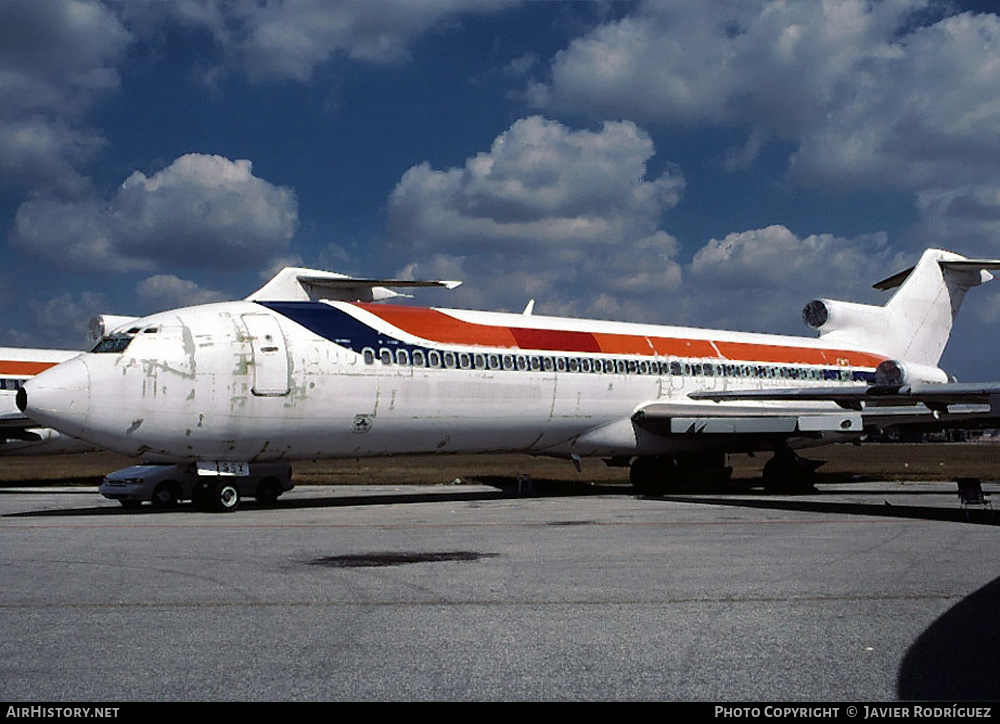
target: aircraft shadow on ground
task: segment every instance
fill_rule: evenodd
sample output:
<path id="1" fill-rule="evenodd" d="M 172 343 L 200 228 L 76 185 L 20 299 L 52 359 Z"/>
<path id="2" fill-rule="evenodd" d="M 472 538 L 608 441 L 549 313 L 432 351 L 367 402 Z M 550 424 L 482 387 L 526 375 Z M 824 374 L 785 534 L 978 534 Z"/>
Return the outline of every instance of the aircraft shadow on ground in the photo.
<path id="1" fill-rule="evenodd" d="M 891 499 L 897 495 L 913 496 L 913 491 L 901 491 L 897 493 L 882 491 L 874 493 L 860 489 L 856 493 L 879 498 L 878 502 L 865 502 L 806 500 L 771 495 L 751 498 L 738 498 L 721 495 L 712 496 L 700 495 L 669 495 L 656 498 L 660 500 L 761 509 L 812 512 L 824 514 L 857 515 L 944 521 L 983 525 L 1000 525 L 1000 520 L 993 511 L 980 509 L 964 510 L 956 502 L 955 507 L 921 506 L 892 503 Z M 848 492 L 840 489 L 829 494 L 843 495 Z M 812 496 L 824 494 L 813 491 Z M 934 495 L 939 497 L 943 494 L 938 491 Z"/>
<path id="2" fill-rule="evenodd" d="M 889 502 L 896 495 L 941 497 L 943 491 L 870 491 L 861 482 L 855 490 L 838 489 L 824 492 L 822 487 L 808 491 L 808 500 L 799 495 L 766 493 L 759 486 L 759 481 L 745 480 L 719 484 L 681 486 L 668 495 L 642 497 L 651 501 L 684 502 L 735 507 L 812 512 L 827 514 L 867 515 L 992 525 L 1000 525 L 1000 518 L 991 510 L 964 510 L 956 503 L 954 507 L 903 505 Z M 518 480 L 504 476 L 485 476 L 475 479 L 476 489 L 464 489 L 459 485 L 444 493 L 438 485 L 426 492 L 398 492 L 388 486 L 385 493 L 365 493 L 324 496 L 284 497 L 266 509 L 285 510 L 445 502 L 474 502 L 505 499 L 554 497 L 579 497 L 597 495 L 634 495 L 628 485 L 541 479 Z M 106 505 L 78 508 L 25 511 L 7 514 L 2 517 L 63 517 L 105 515 L 161 515 L 196 512 L 190 502 L 166 509 L 145 505 L 136 510 Z M 818 495 L 870 495 L 879 501 L 870 503 L 841 501 L 833 502 L 814 500 Z M 251 500 L 245 500 L 240 509 L 260 510 L 264 507 Z"/>
<path id="3" fill-rule="evenodd" d="M 995 579 L 954 606 L 926 629 L 916 640 L 903 658 L 897 680 L 897 694 L 901 700 L 949 701 L 971 701 L 1000 700 L 1000 620 L 996 613 L 1000 607 L 1000 579 Z M 991 565 L 993 561 L 973 561 L 969 565 Z"/>

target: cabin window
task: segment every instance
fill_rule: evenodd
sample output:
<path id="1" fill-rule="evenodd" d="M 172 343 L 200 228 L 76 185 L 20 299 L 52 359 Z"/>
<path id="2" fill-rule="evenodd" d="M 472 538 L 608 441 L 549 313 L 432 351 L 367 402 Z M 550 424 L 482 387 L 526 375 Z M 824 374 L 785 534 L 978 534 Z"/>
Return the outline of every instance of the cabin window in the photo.
<path id="1" fill-rule="evenodd" d="M 474 367 L 479 370 L 486 369 L 487 364 L 485 355 L 477 353 L 473 357 Z"/>
<path id="2" fill-rule="evenodd" d="M 435 350 L 429 350 L 427 354 L 428 366 L 432 368 L 441 368 L 441 356 L 439 351 Z"/>
<path id="3" fill-rule="evenodd" d="M 388 349 L 383 348 L 379 350 L 379 358 L 382 364 L 387 366 L 392 364 L 393 358 L 392 352 Z"/>
<path id="4" fill-rule="evenodd" d="M 419 367 L 424 367 L 426 364 L 426 359 L 424 350 L 415 349 L 412 353 L 412 362 L 414 366 Z"/>
<path id="5" fill-rule="evenodd" d="M 443 355 L 444 366 L 449 369 L 454 369 L 456 365 L 456 358 L 454 353 L 449 351 L 445 351 Z"/>
<path id="6" fill-rule="evenodd" d="M 543 357 L 542 362 L 543 370 L 547 372 L 553 371 L 555 367 L 555 363 L 552 357 Z"/>
<path id="7" fill-rule="evenodd" d="M 374 364 L 375 358 L 375 351 L 370 348 L 364 348 L 362 351 L 363 360 L 366 365 L 370 365 Z"/>
<path id="8" fill-rule="evenodd" d="M 409 352 L 405 349 L 397 349 L 396 354 L 396 361 L 398 365 L 404 366 L 408 366 L 410 361 L 409 356 Z"/>
<path id="9" fill-rule="evenodd" d="M 460 368 L 464 370 L 470 369 L 471 365 L 471 358 L 469 354 L 464 352 L 458 354 L 458 363 Z"/>

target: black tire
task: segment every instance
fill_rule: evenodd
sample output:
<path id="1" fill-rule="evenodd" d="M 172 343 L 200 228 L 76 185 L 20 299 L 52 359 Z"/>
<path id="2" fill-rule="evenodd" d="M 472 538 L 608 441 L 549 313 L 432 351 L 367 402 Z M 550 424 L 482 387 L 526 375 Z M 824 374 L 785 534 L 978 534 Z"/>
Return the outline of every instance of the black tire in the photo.
<path id="1" fill-rule="evenodd" d="M 230 512 L 234 511 L 239 507 L 240 501 L 240 496 L 239 491 L 235 484 L 224 480 L 216 482 L 212 487 L 211 496 L 212 509 L 217 512 Z"/>
<path id="2" fill-rule="evenodd" d="M 793 453 L 791 454 L 777 454 L 763 466 L 762 477 L 766 489 L 772 492 L 781 493 L 809 492 L 813 490 L 816 477 L 816 469 L 823 463 L 804 459 Z"/>
<path id="3" fill-rule="evenodd" d="M 179 501 L 180 495 L 180 491 L 179 486 L 176 481 L 170 480 L 159 483 L 155 488 L 151 498 L 151 503 L 154 508 L 162 509 L 175 507 Z"/>
<path id="4" fill-rule="evenodd" d="M 638 495 L 661 495 L 668 491 L 672 482 L 671 478 L 676 469 L 672 457 L 640 457 L 631 462 L 629 475 L 631 484 L 634 492 Z"/>
<path id="5" fill-rule="evenodd" d="M 257 487 L 255 494 L 256 501 L 262 505 L 274 505 L 281 493 L 279 481 L 273 477 L 269 477 L 262 480 Z"/>

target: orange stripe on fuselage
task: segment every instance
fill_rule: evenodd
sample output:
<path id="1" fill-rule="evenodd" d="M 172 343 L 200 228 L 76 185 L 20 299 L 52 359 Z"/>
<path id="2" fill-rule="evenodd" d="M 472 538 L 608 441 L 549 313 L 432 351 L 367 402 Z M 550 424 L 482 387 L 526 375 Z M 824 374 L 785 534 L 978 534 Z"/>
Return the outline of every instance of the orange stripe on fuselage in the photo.
<path id="1" fill-rule="evenodd" d="M 463 322 L 434 309 L 359 303 L 356 305 L 409 334 L 431 341 L 453 344 L 511 348 L 518 346 L 513 334 L 509 328 Z"/>
<path id="2" fill-rule="evenodd" d="M 33 376 L 58 364 L 53 362 L 40 362 L 22 361 L 0 360 L 0 375 L 9 376 Z"/>
<path id="3" fill-rule="evenodd" d="M 760 363 L 845 366 L 874 368 L 887 358 L 868 353 L 843 350 L 762 344 L 758 343 L 656 337 L 628 334 L 602 333 L 495 326 L 463 321 L 436 309 L 387 306 L 377 304 L 357 303 L 358 307 L 409 334 L 436 343 L 520 349 L 524 350 L 711 359 Z"/>

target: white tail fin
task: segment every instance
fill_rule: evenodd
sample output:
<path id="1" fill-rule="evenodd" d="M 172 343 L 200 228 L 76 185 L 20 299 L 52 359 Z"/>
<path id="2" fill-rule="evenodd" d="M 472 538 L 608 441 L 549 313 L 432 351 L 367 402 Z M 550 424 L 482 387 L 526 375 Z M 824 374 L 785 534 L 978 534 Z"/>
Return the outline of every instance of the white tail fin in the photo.
<path id="1" fill-rule="evenodd" d="M 927 249 L 914 267 L 877 283 L 875 288 L 884 290 L 899 287 L 891 299 L 882 307 L 823 299 L 810 302 L 802 313 L 808 325 L 818 330 L 822 338 L 885 355 L 890 358 L 936 368 L 948 341 L 954 319 L 968 289 L 990 281 L 993 277 L 987 269 L 1000 269 L 1000 260 L 976 260 L 938 249 Z"/>

